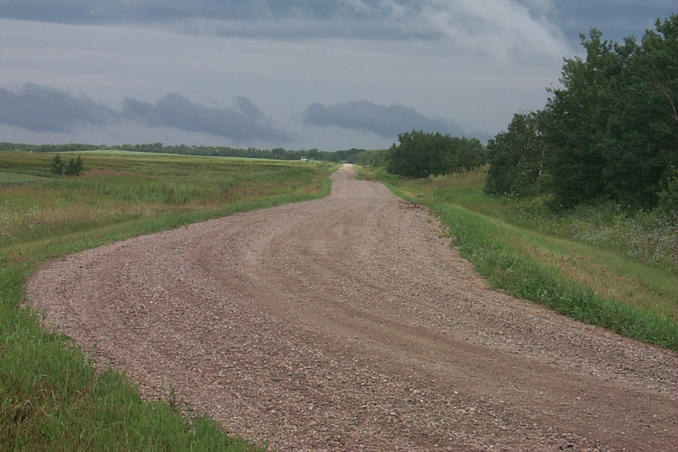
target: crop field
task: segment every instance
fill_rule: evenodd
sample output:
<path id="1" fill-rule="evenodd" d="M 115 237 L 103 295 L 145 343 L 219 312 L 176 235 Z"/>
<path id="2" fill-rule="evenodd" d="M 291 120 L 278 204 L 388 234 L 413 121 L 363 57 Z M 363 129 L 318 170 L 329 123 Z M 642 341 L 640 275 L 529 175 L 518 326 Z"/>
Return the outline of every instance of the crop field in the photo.
<path id="1" fill-rule="evenodd" d="M 520 297 L 542 304 L 578 320 L 606 327 L 626 336 L 678 350 L 678 226 L 669 219 L 644 213 L 631 217 L 608 205 L 583 207 L 561 214 L 552 213 L 539 198 L 520 200 L 488 195 L 483 192 L 486 173 L 482 170 L 424 179 L 406 179 L 391 175 L 382 170 L 366 168 L 361 171 L 362 177 L 383 181 L 400 197 L 429 206 L 451 230 L 455 245 L 495 287 L 502 288 Z"/>
<path id="2" fill-rule="evenodd" d="M 37 450 L 144 450 L 148 449 L 251 450 L 247 442 L 229 437 L 210 420 L 202 417 L 187 420 L 182 414 L 190 413 L 190 407 L 176 400 L 165 402 L 142 402 L 137 389 L 127 382 L 125 377 L 113 371 L 95 372 L 92 362 L 66 338 L 42 330 L 37 315 L 22 308 L 27 278 L 46 261 L 78 251 L 122 239 L 242 211 L 321 197 L 329 193 L 329 176 L 333 166 L 311 162 L 290 162 L 97 151 L 82 153 L 85 171 L 78 177 L 50 175 L 49 165 L 54 154 L 20 152 L 0 152 L 0 356 L 0 443 L 12 449 Z"/>

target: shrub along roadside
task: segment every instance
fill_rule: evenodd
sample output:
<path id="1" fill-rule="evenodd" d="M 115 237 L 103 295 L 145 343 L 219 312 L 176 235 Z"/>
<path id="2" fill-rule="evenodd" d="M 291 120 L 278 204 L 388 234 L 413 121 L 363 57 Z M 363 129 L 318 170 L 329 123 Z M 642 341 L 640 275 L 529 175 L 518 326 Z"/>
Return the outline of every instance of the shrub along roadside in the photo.
<path id="1" fill-rule="evenodd" d="M 457 205 L 438 199 L 430 193 L 417 192 L 416 197 L 402 189 L 397 179 L 382 172 L 370 172 L 369 176 L 381 181 L 401 198 L 427 205 L 454 234 L 454 242 L 463 256 L 475 264 L 477 271 L 488 279 L 493 286 L 504 289 L 516 296 L 539 303 L 579 321 L 605 327 L 622 335 L 678 351 L 678 326 L 674 321 L 658 312 L 625 303 L 597 294 L 590 288 L 565 276 L 558 268 L 538 262 L 530 256 L 518 249 L 519 235 L 537 234 L 508 224 L 502 221 Z M 365 171 L 360 174 L 365 177 Z"/>

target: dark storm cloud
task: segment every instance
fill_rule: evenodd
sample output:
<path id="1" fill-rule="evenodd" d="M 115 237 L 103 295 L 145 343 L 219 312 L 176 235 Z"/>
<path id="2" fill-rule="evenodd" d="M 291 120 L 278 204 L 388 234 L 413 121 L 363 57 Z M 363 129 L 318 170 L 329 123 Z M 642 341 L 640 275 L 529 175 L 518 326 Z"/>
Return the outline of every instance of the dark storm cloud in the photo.
<path id="1" fill-rule="evenodd" d="M 176 31 L 194 34 L 206 34 L 230 37 L 288 39 L 299 39 L 317 37 L 338 37 L 378 39 L 395 39 L 440 37 L 440 33 L 432 32 L 412 16 L 406 21 L 394 19 L 394 8 L 407 7 L 417 11 L 421 9 L 417 1 L 401 0 L 397 2 L 368 0 L 320 1 L 296 0 L 265 0 L 253 1 L 231 0 L 63 0 L 46 2 L 42 0 L 0 0 L 0 17 L 16 19 L 77 24 L 102 24 L 139 23 L 166 25 Z"/>
<path id="2" fill-rule="evenodd" d="M 230 138 L 235 142 L 242 142 L 255 139 L 279 142 L 289 141 L 290 135 L 274 127 L 270 121 L 263 117 L 262 112 L 246 97 L 236 97 L 237 109 L 225 108 L 220 109 L 203 106 L 192 102 L 184 97 L 173 93 L 164 97 L 154 104 L 131 98 L 124 99 L 122 117 L 129 120 L 141 121 L 150 126 L 165 126 L 192 132 L 203 132 Z"/>
<path id="3" fill-rule="evenodd" d="M 53 1 L 34 0 L 0 0 L 0 17 L 18 19 L 77 24 L 114 24 L 131 22 L 166 25 L 177 31 L 194 34 L 207 34 L 232 37 L 250 37 L 281 39 L 299 39 L 319 37 L 401 40 L 406 39 L 444 39 L 445 33 L 426 20 L 427 11 L 451 12 L 454 17 L 462 17 L 470 9 L 477 15 L 480 10 L 467 1 L 445 3 L 435 0 L 347 0 L 321 1 L 297 0 L 261 0 L 253 1 L 231 0 L 66 0 Z M 645 27 L 650 27 L 659 16 L 663 18 L 676 11 L 675 0 L 570 0 L 566 1 L 544 0 L 497 0 L 482 7 L 489 14 L 508 6 L 515 11 L 519 7 L 526 8 L 535 19 L 545 18 L 563 31 L 570 42 L 577 42 L 579 33 L 587 33 L 591 27 L 598 27 L 607 37 L 618 40 L 627 35 L 642 36 Z"/>
<path id="4" fill-rule="evenodd" d="M 252 14 L 246 3 L 242 6 L 236 1 L 221 2 L 205 0 L 198 0 L 190 2 L 179 2 L 175 0 L 65 0 L 57 1 L 30 0 L 5 0 L 0 3 L 0 17 L 29 20 L 52 22 L 81 24 L 86 23 L 116 23 L 126 21 L 157 22 L 202 16 L 208 17 L 227 11 L 235 18 L 242 19 Z"/>
<path id="5" fill-rule="evenodd" d="M 286 142 L 291 138 L 287 133 L 276 128 L 271 123 L 251 100 L 245 97 L 236 97 L 236 108 L 211 108 L 197 104 L 177 94 L 169 94 L 155 103 L 144 102 L 133 98 L 124 99 L 122 112 L 116 112 L 103 104 L 95 102 L 86 97 L 76 97 L 66 91 L 30 83 L 17 91 L 0 88 L 0 123 L 38 132 L 73 132 L 78 125 L 107 125 L 127 120 L 138 122 L 150 126 L 164 126 L 191 132 L 201 132 L 229 138 L 236 142 L 259 139 L 274 142 Z"/>
<path id="6" fill-rule="evenodd" d="M 258 107 L 252 102 L 249 98 L 241 96 L 235 96 L 236 104 L 241 113 L 246 116 L 252 119 L 258 119 L 262 118 L 262 114 Z"/>
<path id="7" fill-rule="evenodd" d="M 536 15 L 543 15 L 559 26 L 570 40 L 577 40 L 580 33 L 587 35 L 590 29 L 595 27 L 603 32 L 605 38 L 620 41 L 627 36 L 642 37 L 646 28 L 653 28 L 655 21 L 659 18 L 664 19 L 672 13 L 678 12 L 675 0 L 571 0 L 565 1 L 543 0 L 518 0 Z"/>
<path id="8" fill-rule="evenodd" d="M 0 87 L 0 123 L 11 125 L 34 131 L 70 132 L 79 123 L 86 123 L 98 125 L 108 122 L 114 117 L 115 113 L 103 104 L 96 103 L 85 97 L 75 97 L 67 92 L 53 88 L 41 86 L 30 83 L 15 92 Z"/>
<path id="9" fill-rule="evenodd" d="M 412 108 L 400 105 L 381 106 L 368 101 L 354 100 L 345 103 L 326 106 L 319 103 L 313 103 L 306 108 L 303 113 L 303 119 L 306 124 L 318 126 L 336 126 L 356 130 L 369 131 L 385 138 L 394 138 L 400 133 L 415 129 L 424 131 L 448 133 L 454 135 L 464 135 L 464 131 L 455 122 L 425 117 Z"/>
<path id="10" fill-rule="evenodd" d="M 5 0 L 0 3 L 0 17 L 67 23 L 111 23 L 127 21 L 158 22 L 200 17 L 233 20 L 256 20 L 273 18 L 302 17 L 324 19 L 356 10 L 340 1 L 310 2 L 306 0 L 271 0 L 267 1 L 217 0 L 67 0 L 56 1 L 31 0 Z"/>

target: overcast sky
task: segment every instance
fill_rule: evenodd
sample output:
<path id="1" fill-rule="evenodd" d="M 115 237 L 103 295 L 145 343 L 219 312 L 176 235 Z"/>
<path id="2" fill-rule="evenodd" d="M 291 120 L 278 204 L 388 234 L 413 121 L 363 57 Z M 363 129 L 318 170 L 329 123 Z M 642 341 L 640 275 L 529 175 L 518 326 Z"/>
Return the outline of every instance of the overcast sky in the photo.
<path id="1" fill-rule="evenodd" d="M 563 58 L 581 54 L 577 36 L 596 26 L 605 38 L 618 40 L 630 34 L 640 38 L 645 29 L 678 9 L 672 0 L 251 0 L 0 0 L 0 141 L 35 143 L 83 142 L 101 144 L 153 142 L 240 146 L 333 149 L 389 147 L 400 133 L 414 128 L 460 135 L 488 137 L 505 128 L 514 113 L 543 107 L 547 97 L 546 87 L 557 85 Z"/>

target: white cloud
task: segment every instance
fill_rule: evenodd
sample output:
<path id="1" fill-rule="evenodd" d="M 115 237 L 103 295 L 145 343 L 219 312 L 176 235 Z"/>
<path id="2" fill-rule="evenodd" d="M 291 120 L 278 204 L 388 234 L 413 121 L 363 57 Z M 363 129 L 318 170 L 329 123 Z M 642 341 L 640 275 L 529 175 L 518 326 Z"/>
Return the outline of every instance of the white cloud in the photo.
<path id="1" fill-rule="evenodd" d="M 556 4 L 555 0 L 522 0 L 525 5 L 533 12 L 540 16 L 544 16 L 552 13 L 557 10 Z"/>
<path id="2" fill-rule="evenodd" d="M 532 16 L 528 8 L 513 0 L 460 0 L 453 2 L 442 0 L 428 0 L 420 15 L 433 28 L 445 36 L 449 43 L 462 51 L 487 55 L 507 62 L 517 60 L 559 59 L 572 52 L 562 33 L 544 17 L 536 18 Z"/>

